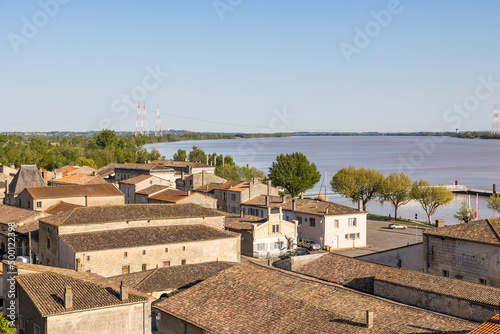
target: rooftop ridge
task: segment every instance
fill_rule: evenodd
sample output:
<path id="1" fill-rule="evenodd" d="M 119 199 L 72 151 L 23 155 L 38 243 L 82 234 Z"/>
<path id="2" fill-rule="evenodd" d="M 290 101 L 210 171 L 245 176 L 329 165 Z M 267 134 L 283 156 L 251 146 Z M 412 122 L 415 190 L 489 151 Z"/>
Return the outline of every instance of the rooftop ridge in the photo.
<path id="1" fill-rule="evenodd" d="M 158 271 L 159 269 L 159 267 L 157 267 L 153 270 L 147 275 L 136 284 L 135 283 L 134 288 L 139 286 L 141 284 L 152 275 Z"/>
<path id="2" fill-rule="evenodd" d="M 492 224 L 490 220 L 491 219 L 486 219 L 486 223 L 487 222 L 489 227 L 490 227 L 497 238 L 500 243 L 500 237 L 496 230 Z"/>

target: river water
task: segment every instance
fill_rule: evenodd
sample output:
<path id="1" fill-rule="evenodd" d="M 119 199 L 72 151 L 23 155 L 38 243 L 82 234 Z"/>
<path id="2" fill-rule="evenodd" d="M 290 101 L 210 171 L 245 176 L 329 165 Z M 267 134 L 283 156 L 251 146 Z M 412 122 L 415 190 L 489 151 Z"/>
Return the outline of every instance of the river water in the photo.
<path id="1" fill-rule="evenodd" d="M 350 165 L 378 170 L 387 175 L 393 172 L 403 172 L 415 180 L 422 179 L 434 184 L 451 184 L 456 181 L 460 184 L 479 189 L 491 190 L 493 184 L 498 184 L 500 189 L 500 140 L 473 140 L 444 137 L 382 136 L 296 136 L 284 138 L 263 138 L 172 142 L 147 145 L 147 149 L 157 148 L 168 160 L 180 148 L 190 151 L 193 146 L 198 146 L 207 153 L 215 152 L 219 154 L 231 155 L 237 164 L 255 166 L 266 173 L 278 154 L 285 153 L 302 152 L 308 157 L 309 161 L 314 162 L 323 175 L 327 175 L 327 191 L 331 192 L 329 181 L 339 169 Z M 438 209 L 433 219 L 444 218 L 449 225 L 459 223 L 453 216 L 465 199 L 466 195 L 456 195 L 455 199 L 447 206 Z M 398 216 L 414 219 L 416 213 L 419 220 L 426 220 L 425 213 L 417 202 L 411 202 L 398 210 Z M 393 206 L 388 202 L 375 200 L 367 203 L 367 210 L 376 214 L 393 215 Z M 497 213 L 487 208 L 486 197 L 478 197 L 479 217 L 488 218 L 499 216 Z M 346 205 L 355 206 L 349 200 L 338 196 L 329 196 L 330 200 Z M 325 188 L 323 180 L 307 193 L 317 193 Z M 471 196 L 470 201 L 474 209 L 476 198 Z"/>

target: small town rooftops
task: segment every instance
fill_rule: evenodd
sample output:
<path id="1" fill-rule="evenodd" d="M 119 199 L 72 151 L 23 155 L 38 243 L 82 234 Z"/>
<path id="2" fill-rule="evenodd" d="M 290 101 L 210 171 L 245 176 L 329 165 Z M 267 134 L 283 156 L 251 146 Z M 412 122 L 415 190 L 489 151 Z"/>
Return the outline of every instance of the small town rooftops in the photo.
<path id="1" fill-rule="evenodd" d="M 43 317 L 70 312 L 80 311 L 117 305 L 144 302 L 148 302 L 149 298 L 143 294 L 130 292 L 127 300 L 121 301 L 119 295 L 119 289 L 116 287 L 104 286 L 85 280 L 52 272 L 43 272 L 39 273 L 16 276 L 16 280 L 20 286 L 27 294 L 38 310 Z M 73 294 L 73 306 L 70 310 L 64 308 L 65 287 L 70 287 Z"/>
<path id="2" fill-rule="evenodd" d="M 76 173 L 72 174 L 69 174 L 57 179 L 52 180 L 49 182 L 53 183 L 56 182 L 61 183 L 76 184 L 80 185 L 85 184 L 107 184 L 107 180 L 106 182 L 101 176 L 97 175 L 91 175 L 80 173 Z"/>
<path id="3" fill-rule="evenodd" d="M 228 190 L 240 192 L 246 190 L 248 190 L 250 182 L 246 181 L 243 181 L 231 180 L 221 184 L 216 184 L 212 186 L 211 190 Z"/>
<path id="4" fill-rule="evenodd" d="M 225 227 L 232 230 L 247 231 L 251 231 L 252 227 L 252 224 L 260 225 L 268 221 L 267 218 L 264 218 L 252 215 L 245 215 L 241 216 L 241 215 L 225 213 L 226 214 L 225 223 Z"/>
<path id="5" fill-rule="evenodd" d="M 202 196 L 209 200 L 217 201 L 217 199 L 198 193 L 183 191 L 175 189 L 166 189 L 149 197 L 150 199 L 164 202 L 173 203 L 177 203 L 182 201 L 190 197 L 195 196 Z"/>
<path id="6" fill-rule="evenodd" d="M 208 278 L 218 274 L 223 270 L 233 266 L 237 263 L 219 261 L 210 262 L 177 266 L 157 268 L 155 269 L 139 272 L 116 276 L 108 278 L 118 283 L 124 280 L 132 287 L 142 292 L 147 293 L 170 290 L 188 287 Z"/>
<path id="7" fill-rule="evenodd" d="M 146 188 L 139 191 L 136 191 L 136 194 L 149 196 L 150 195 L 166 189 L 170 187 L 163 185 L 153 185 L 151 186 Z"/>
<path id="8" fill-rule="evenodd" d="M 500 332 L 500 314 L 496 314 L 496 315 L 470 332 L 469 334 L 499 334 Z"/>
<path id="9" fill-rule="evenodd" d="M 58 226 L 96 224 L 111 222 L 117 222 L 147 220 L 172 219 L 192 218 L 201 217 L 212 217 L 221 216 L 219 212 L 194 204 L 180 204 L 176 205 L 154 204 L 130 204 L 126 205 L 116 205 L 78 208 L 53 216 L 40 219 L 40 221 L 51 225 Z"/>
<path id="10" fill-rule="evenodd" d="M 119 181 L 119 183 L 126 184 L 134 185 L 149 179 L 154 177 L 151 175 L 142 174 L 125 180 Z"/>
<path id="11" fill-rule="evenodd" d="M 405 305 L 349 289 L 339 285 L 314 279 L 303 275 L 253 263 L 249 261 L 228 269 L 178 294 L 157 303 L 153 307 L 184 321 L 212 333 L 342 333 L 429 333 L 433 332 L 466 333 L 476 327 L 476 323 Z M 373 328 L 366 328 L 366 312 L 369 310 L 374 312 Z"/>
<path id="12" fill-rule="evenodd" d="M 182 161 L 169 160 L 167 161 L 161 161 L 160 164 L 164 166 L 173 167 L 181 167 L 206 168 L 214 168 L 216 167 L 207 164 L 198 162 Z"/>
<path id="13" fill-rule="evenodd" d="M 151 170 L 162 170 L 171 171 L 172 173 L 176 172 L 168 166 L 164 166 L 157 163 L 140 164 L 134 163 L 125 163 L 115 167 L 115 172 L 119 170 Z"/>
<path id="14" fill-rule="evenodd" d="M 500 217 L 498 218 L 482 219 L 482 220 L 466 222 L 460 224 L 441 227 L 439 228 L 428 229 L 424 231 L 424 235 L 457 239 L 500 246 Z"/>
<path id="15" fill-rule="evenodd" d="M 42 177 L 41 173 L 35 165 L 22 165 L 10 184 L 9 185 L 9 193 L 13 194 L 16 196 L 22 192 L 25 188 L 30 187 L 46 187 L 47 183 Z"/>
<path id="16" fill-rule="evenodd" d="M 76 185 L 53 186 L 49 187 L 29 187 L 25 189 L 34 199 L 54 198 L 75 197 L 81 196 L 85 196 L 89 197 L 94 196 L 124 196 L 122 192 L 113 184 L 105 183 L 107 184 Z"/>
<path id="17" fill-rule="evenodd" d="M 497 307 L 500 301 L 500 289 L 446 277 L 436 276 L 419 272 L 392 267 L 369 262 L 340 255 L 332 254 L 328 254 L 303 265 L 296 269 L 296 272 L 324 280 L 336 283 L 341 283 L 349 287 L 372 294 L 374 293 L 374 280 L 384 281 L 399 285 L 413 288 L 421 291 L 425 291 L 490 305 Z"/>
<path id="18" fill-rule="evenodd" d="M 266 208 L 266 196 L 267 198 L 267 202 L 269 207 L 276 209 L 280 207 L 284 210 L 292 211 L 293 207 L 293 202 L 295 202 L 295 212 L 308 214 L 321 215 L 334 215 L 353 214 L 360 213 L 360 211 L 356 209 L 343 205 L 332 202 L 308 199 L 290 198 L 285 198 L 285 202 L 283 204 L 283 197 L 277 196 L 260 195 L 242 203 L 242 205 Z"/>
<path id="19" fill-rule="evenodd" d="M 83 207 L 82 205 L 75 204 L 69 203 L 62 201 L 61 201 L 44 211 L 47 213 L 53 215 L 63 212 L 69 211 L 73 209 Z"/>
<path id="20" fill-rule="evenodd" d="M 115 249 L 168 244 L 191 242 L 232 238 L 237 238 L 238 234 L 203 225 L 194 224 L 192 225 L 178 225 L 155 227 L 139 227 L 98 232 L 74 233 L 60 235 L 61 240 L 71 249 L 75 252 L 85 252 L 101 250 Z"/>
<path id="21" fill-rule="evenodd" d="M 27 209 L 20 208 L 8 205 L 0 204 L 0 223 L 5 224 L 12 222 L 16 223 L 16 227 L 19 223 L 33 221 L 37 221 L 37 219 L 41 217 L 46 216 L 46 214 L 41 212 Z"/>

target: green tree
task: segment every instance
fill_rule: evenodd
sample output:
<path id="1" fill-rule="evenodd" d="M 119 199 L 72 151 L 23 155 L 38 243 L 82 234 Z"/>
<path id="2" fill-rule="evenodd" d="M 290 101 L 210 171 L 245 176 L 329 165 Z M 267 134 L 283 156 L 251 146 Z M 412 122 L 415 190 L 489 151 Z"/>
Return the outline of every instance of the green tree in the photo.
<path id="1" fill-rule="evenodd" d="M 474 214 L 472 210 L 468 204 L 464 200 L 460 208 L 453 216 L 455 218 L 460 222 L 468 222 L 472 220 L 474 216 Z"/>
<path id="2" fill-rule="evenodd" d="M 490 196 L 490 197 L 487 201 L 488 204 L 487 205 L 488 208 L 500 213 L 500 195 L 498 194 L 494 194 Z"/>
<path id="3" fill-rule="evenodd" d="M 363 210 L 366 210 L 366 204 L 372 199 L 378 196 L 381 192 L 384 179 L 384 175 L 379 171 L 366 169 L 363 167 L 357 169 L 353 166 L 345 167 L 338 171 L 332 178 L 330 184 L 333 191 L 351 199 L 354 202 L 361 200 L 363 201 Z"/>
<path id="4" fill-rule="evenodd" d="M 303 153 L 298 152 L 290 154 L 281 154 L 277 156 L 276 160 L 269 169 L 269 178 L 275 186 L 280 186 L 284 188 L 287 193 L 294 197 L 307 190 L 313 188 L 316 183 L 320 180 L 321 176 L 315 164 L 309 162 L 306 156 Z"/>
<path id="5" fill-rule="evenodd" d="M 449 190 L 442 186 L 432 186 L 426 181 L 421 180 L 414 182 L 411 193 L 413 198 L 419 202 L 426 213 L 428 218 L 428 222 L 431 223 L 432 217 L 438 208 L 438 207 L 448 205 L 453 199 L 453 193 Z"/>
<path id="6" fill-rule="evenodd" d="M 193 146 L 192 149 L 189 154 L 189 161 L 194 162 L 199 162 L 206 163 L 206 155 L 204 151 L 196 146 Z"/>
<path id="7" fill-rule="evenodd" d="M 96 145 L 100 148 L 105 148 L 110 147 L 117 141 L 117 137 L 116 133 L 112 130 L 104 129 L 99 132 L 96 138 Z"/>
<path id="8" fill-rule="evenodd" d="M 187 154 L 186 150 L 182 149 L 179 148 L 175 154 L 174 152 L 173 159 L 173 160 L 178 161 L 185 161 L 187 158 Z"/>
<path id="9" fill-rule="evenodd" d="M 76 165 L 79 166 L 87 166 L 92 168 L 97 169 L 97 167 L 94 160 L 92 159 L 88 159 L 83 157 L 79 157 L 76 161 Z"/>
<path id="10" fill-rule="evenodd" d="M 0 334 L 15 334 L 16 332 L 16 328 L 10 326 L 9 321 L 3 316 L 3 312 L 1 313 L 0 314 Z"/>
<path id="11" fill-rule="evenodd" d="M 407 175 L 403 173 L 399 174 L 395 173 L 392 173 L 383 180 L 381 190 L 381 197 L 385 200 L 389 201 L 393 204 L 394 208 L 394 218 L 397 219 L 397 212 L 399 207 L 408 203 L 411 201 L 412 180 Z"/>

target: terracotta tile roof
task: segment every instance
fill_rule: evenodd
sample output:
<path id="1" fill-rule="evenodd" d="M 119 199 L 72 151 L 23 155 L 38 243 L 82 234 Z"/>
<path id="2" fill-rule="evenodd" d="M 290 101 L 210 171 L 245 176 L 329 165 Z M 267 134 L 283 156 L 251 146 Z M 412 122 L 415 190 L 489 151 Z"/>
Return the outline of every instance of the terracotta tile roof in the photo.
<path id="1" fill-rule="evenodd" d="M 270 267 L 263 266 L 250 262 L 246 262 L 228 269 L 178 294 L 157 303 L 154 307 L 173 316 L 213 333 L 343 333 L 428 333 L 432 332 L 465 333 L 476 327 L 476 323 L 397 303 L 356 291 L 331 283 Z M 365 327 L 367 310 L 374 310 L 374 327 L 369 329 Z"/>
<path id="2" fill-rule="evenodd" d="M 124 196 L 122 192 L 113 184 L 106 183 L 106 184 L 78 185 L 50 186 L 52 187 L 29 187 L 25 190 L 34 198 L 40 199 L 47 198 L 78 197 L 76 196 Z"/>
<path id="3" fill-rule="evenodd" d="M 151 175 L 142 174 L 135 177 L 134 177 L 124 180 L 118 182 L 124 184 L 129 184 L 134 185 L 144 181 L 153 177 L 152 175 Z"/>
<path id="4" fill-rule="evenodd" d="M 119 289 L 110 289 L 91 282 L 76 278 L 49 272 L 17 276 L 16 280 L 20 286 L 28 295 L 40 313 L 44 317 L 69 312 L 89 310 L 104 307 L 116 305 L 143 302 L 148 302 L 149 298 L 144 296 L 129 292 L 129 300 L 121 302 L 119 296 Z M 68 286 L 72 288 L 73 296 L 73 308 L 69 310 L 64 309 L 64 300 L 65 288 Z"/>
<path id="5" fill-rule="evenodd" d="M 66 174 L 67 173 L 78 169 L 80 167 L 78 166 L 67 165 L 55 170 L 55 172 L 60 173 Z"/>
<path id="6" fill-rule="evenodd" d="M 42 177 L 41 173 L 35 165 L 22 165 L 10 184 L 9 185 L 9 193 L 13 194 L 16 196 L 22 192 L 25 188 L 30 187 L 46 187 L 47 183 Z"/>
<path id="7" fill-rule="evenodd" d="M 295 201 L 296 208 L 295 211 L 299 213 L 303 213 L 319 215 L 332 215 L 355 214 L 361 212 L 356 209 L 332 202 L 320 201 L 308 199 L 290 198 L 286 198 L 283 204 L 283 198 L 279 196 L 275 196 L 259 195 L 241 204 L 243 205 L 261 207 L 266 207 L 266 197 L 268 197 L 268 206 L 275 209 L 280 207 L 284 210 L 292 211 L 292 202 Z"/>
<path id="8" fill-rule="evenodd" d="M 26 223 L 18 227 L 16 227 L 15 232 L 21 234 L 29 233 L 30 232 L 34 232 L 39 230 L 39 223 L 37 219 L 36 221 L 32 221 L 28 223 Z"/>
<path id="9" fill-rule="evenodd" d="M 374 290 L 374 280 L 385 281 L 404 286 L 410 287 L 422 291 L 435 293 L 490 305 L 497 307 L 500 301 L 500 289 L 455 279 L 427 274 L 378 264 L 334 254 L 328 254 L 303 265 L 296 269 L 296 272 L 331 282 L 338 283 L 343 282 L 342 284 L 358 290 L 373 294 Z"/>
<path id="10" fill-rule="evenodd" d="M 153 185 L 149 187 L 136 192 L 136 194 L 144 195 L 148 196 L 155 193 L 163 190 L 169 188 L 168 186 L 162 185 Z"/>
<path id="11" fill-rule="evenodd" d="M 149 227 L 141 227 L 95 232 L 64 234 L 60 235 L 60 239 L 70 248 L 75 252 L 81 252 L 103 250 L 169 244 L 222 239 L 233 238 L 237 237 L 235 233 L 203 225 L 171 225 L 173 226 Z"/>
<path id="12" fill-rule="evenodd" d="M 76 208 L 70 211 L 49 217 L 41 219 L 45 223 L 58 226 L 65 225 L 78 225 L 97 224 L 109 222 L 138 221 L 136 220 L 178 219 L 200 217 L 211 217 L 220 216 L 222 215 L 214 210 L 193 204 L 180 204 L 176 205 L 154 204 L 128 204 L 126 205 Z"/>
<path id="13" fill-rule="evenodd" d="M 21 222 L 37 221 L 41 217 L 46 216 L 46 214 L 38 211 L 30 210 L 16 207 L 8 205 L 0 204 L 0 224 L 7 224 L 10 222 L 14 222 L 17 224 Z"/>
<path id="14" fill-rule="evenodd" d="M 239 215 L 226 213 L 226 216 L 224 226 L 232 230 L 251 231 L 252 224 L 256 224 L 259 225 L 265 223 L 268 219 L 252 215 L 243 215 L 243 218 Z"/>
<path id="15" fill-rule="evenodd" d="M 115 173 L 115 168 L 121 166 L 121 164 L 115 163 L 111 163 L 97 170 L 97 175 L 99 175 L 102 177 L 106 177 L 110 175 Z"/>
<path id="16" fill-rule="evenodd" d="M 203 196 L 210 200 L 217 201 L 217 199 L 204 195 L 197 193 L 190 193 L 188 196 L 188 192 L 175 189 L 166 189 L 162 191 L 149 197 L 151 199 L 164 202 L 171 203 L 178 203 L 184 200 L 193 196 Z"/>
<path id="17" fill-rule="evenodd" d="M 48 182 L 53 183 L 55 182 L 64 183 L 81 185 L 84 184 L 107 184 L 107 183 L 101 176 L 97 175 L 96 176 L 80 173 L 76 173 L 72 174 L 66 175 L 58 179 L 51 180 Z"/>
<path id="18" fill-rule="evenodd" d="M 175 171 L 167 166 L 163 166 L 157 163 L 142 164 L 130 163 L 126 163 L 119 166 L 115 167 L 115 171 L 120 170 L 170 170 L 173 174 L 174 172 Z"/>
<path id="19" fill-rule="evenodd" d="M 47 213 L 53 215 L 63 212 L 69 211 L 73 209 L 78 208 L 84 207 L 85 206 L 64 202 L 65 201 L 61 201 L 44 211 Z"/>
<path id="20" fill-rule="evenodd" d="M 496 314 L 496 315 L 486 322 L 482 324 L 470 332 L 470 334 L 500 334 L 500 323 L 499 314 Z"/>
<path id="21" fill-rule="evenodd" d="M 445 237 L 494 245 L 500 245 L 500 217 L 498 218 L 494 218 L 468 222 L 455 225 L 446 226 L 439 228 L 428 229 L 424 231 L 424 235 L 428 235 L 441 237 Z"/>
<path id="22" fill-rule="evenodd" d="M 220 261 L 211 262 L 185 265 L 159 268 L 145 271 L 111 277 L 109 279 L 115 281 L 118 285 L 123 279 L 132 287 L 142 292 L 147 293 L 177 289 L 190 286 L 200 282 L 208 278 L 218 274 L 222 271 L 235 265 L 236 263 Z"/>
<path id="23" fill-rule="evenodd" d="M 248 190 L 249 184 L 251 184 L 247 181 L 243 181 L 231 180 L 229 181 L 221 184 L 217 184 L 213 186 L 212 190 L 216 189 L 219 190 L 224 190 L 239 191 Z"/>

